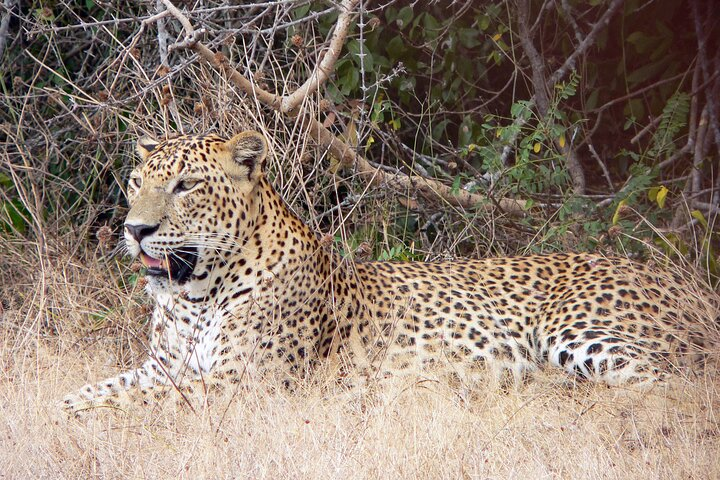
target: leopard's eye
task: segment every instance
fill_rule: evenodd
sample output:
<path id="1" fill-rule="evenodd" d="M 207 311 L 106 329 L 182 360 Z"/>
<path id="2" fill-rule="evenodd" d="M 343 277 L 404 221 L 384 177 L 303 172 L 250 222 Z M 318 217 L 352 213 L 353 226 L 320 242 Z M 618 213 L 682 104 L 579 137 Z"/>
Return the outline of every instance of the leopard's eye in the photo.
<path id="1" fill-rule="evenodd" d="M 177 183 L 174 189 L 174 193 L 180 193 L 189 191 L 196 187 L 202 180 L 196 179 L 186 179 Z"/>
<path id="2" fill-rule="evenodd" d="M 131 186 L 134 188 L 138 190 L 141 188 L 142 184 L 142 178 L 140 177 L 131 177 L 130 182 Z"/>

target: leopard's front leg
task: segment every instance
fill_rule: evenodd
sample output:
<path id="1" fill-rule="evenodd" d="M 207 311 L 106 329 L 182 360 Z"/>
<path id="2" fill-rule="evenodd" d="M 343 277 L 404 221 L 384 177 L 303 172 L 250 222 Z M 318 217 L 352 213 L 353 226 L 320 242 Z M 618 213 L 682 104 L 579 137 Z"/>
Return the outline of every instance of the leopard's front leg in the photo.
<path id="1" fill-rule="evenodd" d="M 150 357 L 138 368 L 124 372 L 94 384 L 87 384 L 76 392 L 65 396 L 60 406 L 69 413 L 74 414 L 97 407 L 123 408 L 132 405 L 145 404 L 152 400 L 159 400 L 167 391 L 188 386 L 198 378 L 199 371 L 189 366 L 189 361 L 194 353 L 194 341 L 192 333 L 178 331 L 159 308 L 154 311 L 149 353 Z"/>
<path id="2" fill-rule="evenodd" d="M 74 414 L 96 407 L 111 407 L 120 408 L 139 401 L 144 403 L 150 398 L 159 398 L 165 389 L 173 384 L 167 374 L 166 367 L 161 366 L 155 359 L 148 359 L 141 367 L 128 371 L 94 384 L 87 384 L 76 392 L 68 395 L 63 399 L 61 407 L 69 413 Z"/>

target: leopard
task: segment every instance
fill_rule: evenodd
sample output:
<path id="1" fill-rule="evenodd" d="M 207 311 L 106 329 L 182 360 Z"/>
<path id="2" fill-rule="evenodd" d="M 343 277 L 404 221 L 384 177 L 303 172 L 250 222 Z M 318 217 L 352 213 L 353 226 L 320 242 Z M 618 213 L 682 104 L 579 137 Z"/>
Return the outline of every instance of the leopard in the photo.
<path id="1" fill-rule="evenodd" d="M 287 387 L 329 365 L 340 379 L 353 369 L 375 379 L 416 375 L 444 365 L 469 382 L 501 377 L 519 381 L 542 369 L 568 373 L 562 377 L 614 385 L 653 385 L 666 380 L 683 358 L 694 358 L 708 347 L 705 326 L 718 310 L 677 271 L 624 258 L 590 253 L 552 253 L 492 258 L 431 261 L 361 261 L 339 254 L 327 239 L 313 231 L 276 191 L 267 176 L 268 138 L 257 131 L 243 131 L 228 139 L 214 134 L 184 135 L 161 141 L 142 136 L 135 146 L 141 161 L 130 175 L 127 190 L 129 207 L 123 230 L 125 249 L 144 266 L 145 289 L 154 302 L 145 361 L 138 367 L 84 387 L 60 400 L 61 407 L 70 413 L 162 399 L 166 390 L 205 391 L 211 386 L 241 385 L 250 378 L 273 374 Z"/>

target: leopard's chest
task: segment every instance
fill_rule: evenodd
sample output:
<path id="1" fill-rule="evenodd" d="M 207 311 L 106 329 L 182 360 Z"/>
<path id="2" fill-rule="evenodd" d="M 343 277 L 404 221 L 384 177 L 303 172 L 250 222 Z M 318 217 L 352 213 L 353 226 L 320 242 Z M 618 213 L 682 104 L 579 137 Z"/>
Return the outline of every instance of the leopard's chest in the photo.
<path id="1" fill-rule="evenodd" d="M 182 369 L 187 369 L 195 375 L 211 372 L 217 361 L 224 340 L 222 329 L 225 322 L 226 312 L 222 309 L 198 306 L 179 301 L 167 303 L 158 303 L 153 314 L 153 334 L 151 340 L 151 350 L 157 350 L 156 355 L 166 358 L 166 362 L 175 375 L 180 374 Z"/>

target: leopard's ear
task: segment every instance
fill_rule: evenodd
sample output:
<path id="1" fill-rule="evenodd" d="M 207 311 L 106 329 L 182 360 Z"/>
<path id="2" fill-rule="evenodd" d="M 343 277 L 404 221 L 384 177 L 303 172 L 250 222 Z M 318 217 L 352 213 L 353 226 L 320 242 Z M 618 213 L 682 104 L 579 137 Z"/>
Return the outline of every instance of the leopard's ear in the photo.
<path id="1" fill-rule="evenodd" d="M 152 153 L 155 149 L 158 146 L 159 142 L 149 136 L 144 136 L 137 140 L 136 149 L 139 155 L 143 161 L 147 159 Z"/>
<path id="2" fill-rule="evenodd" d="M 235 178 L 256 181 L 263 173 L 266 156 L 268 151 L 266 138 L 260 133 L 255 131 L 247 131 L 238 134 L 226 142 L 226 147 L 231 153 L 232 164 L 229 169 L 228 173 Z"/>

